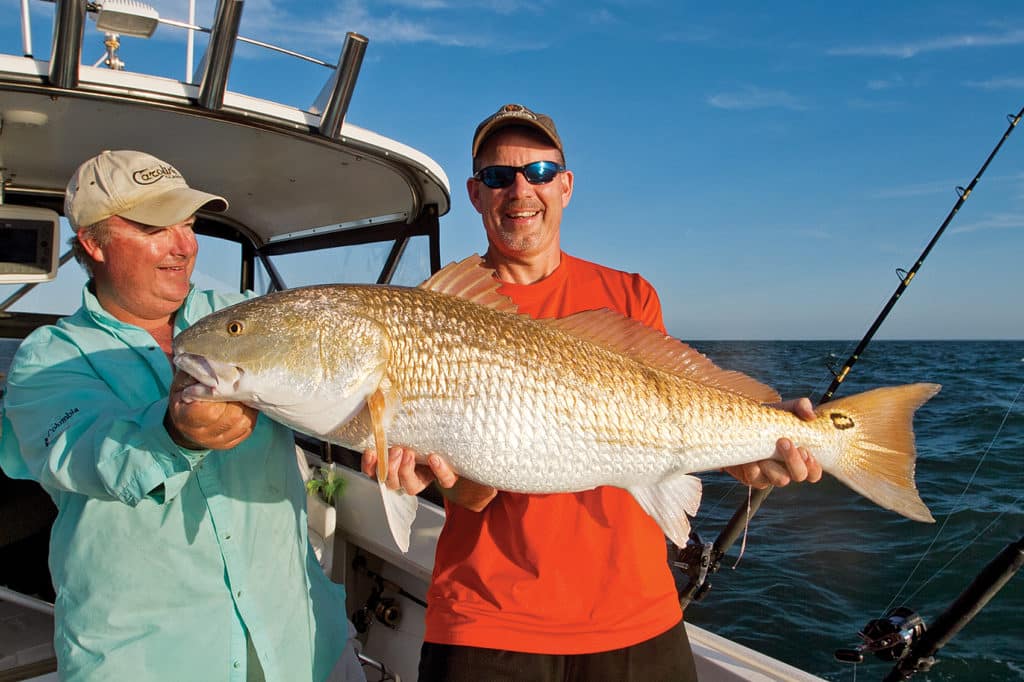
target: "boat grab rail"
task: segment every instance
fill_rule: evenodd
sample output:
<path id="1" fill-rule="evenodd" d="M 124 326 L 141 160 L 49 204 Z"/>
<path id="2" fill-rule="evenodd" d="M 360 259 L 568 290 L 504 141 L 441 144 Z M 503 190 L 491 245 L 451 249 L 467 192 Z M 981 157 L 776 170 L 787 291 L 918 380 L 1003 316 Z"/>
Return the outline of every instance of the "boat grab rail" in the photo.
<path id="1" fill-rule="evenodd" d="M 116 10 L 142 17 L 153 25 L 133 34 L 128 27 L 121 31 L 147 39 L 157 23 L 188 30 L 185 84 L 200 84 L 199 104 L 210 111 L 222 108 L 232 59 L 236 42 L 242 42 L 328 68 L 333 72 L 309 108 L 309 112 L 320 115 L 319 134 L 330 139 L 340 139 L 342 126 L 353 92 L 368 41 L 366 37 L 351 31 L 347 33 L 336 64 L 267 42 L 239 35 L 238 30 L 244 0 L 218 0 L 213 27 L 208 28 L 194 23 L 158 17 L 156 9 L 136 0 L 118 3 Z M 89 0 L 40 0 L 57 6 L 53 33 L 49 74 L 50 82 L 62 88 L 73 89 L 78 86 L 78 68 L 81 64 L 82 34 L 86 13 L 100 15 L 105 3 Z M 115 70 L 123 70 L 123 63 L 115 54 L 120 44 L 116 32 L 97 19 L 97 27 L 107 33 L 107 53 L 97 64 L 102 63 Z M 205 56 L 196 72 L 192 73 L 192 38 L 197 31 L 210 35 Z M 28 0 L 21 0 L 21 26 L 25 56 L 32 58 L 30 14 Z"/>
<path id="2" fill-rule="evenodd" d="M 54 605 L 44 600 L 20 593 L 4 586 L 0 586 L 0 601 L 5 601 L 51 616 L 54 614 Z"/>

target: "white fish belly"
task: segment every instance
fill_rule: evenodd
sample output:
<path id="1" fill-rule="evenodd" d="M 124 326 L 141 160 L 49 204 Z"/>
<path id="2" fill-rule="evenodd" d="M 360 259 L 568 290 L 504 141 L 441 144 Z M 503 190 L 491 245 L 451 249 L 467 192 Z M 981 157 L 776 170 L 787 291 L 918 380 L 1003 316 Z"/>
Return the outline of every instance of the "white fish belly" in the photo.
<path id="1" fill-rule="evenodd" d="M 602 485 L 624 487 L 657 480 L 676 471 L 698 472 L 771 457 L 775 450 L 775 441 L 782 436 L 799 439 L 825 458 L 831 449 L 812 428 L 793 429 L 792 421 L 722 428 L 688 420 L 671 428 L 674 440 L 657 442 L 653 437 L 644 441 L 645 425 L 641 420 L 640 429 L 588 429 L 558 416 L 565 411 L 539 409 L 531 399 L 517 398 L 495 407 L 487 401 L 418 400 L 401 408 L 387 429 L 389 443 L 409 445 L 420 452 L 440 454 L 463 476 L 502 490 L 541 493 L 587 490 Z"/>

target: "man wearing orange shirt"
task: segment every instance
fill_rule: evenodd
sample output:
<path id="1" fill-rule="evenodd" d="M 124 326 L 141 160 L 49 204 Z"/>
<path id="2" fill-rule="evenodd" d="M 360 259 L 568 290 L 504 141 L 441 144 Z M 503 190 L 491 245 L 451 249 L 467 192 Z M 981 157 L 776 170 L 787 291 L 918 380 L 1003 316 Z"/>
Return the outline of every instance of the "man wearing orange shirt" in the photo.
<path id="1" fill-rule="evenodd" d="M 436 479 L 446 498 L 446 522 L 437 545 L 419 673 L 420 682 L 599 680 L 694 680 L 696 673 L 666 552 L 664 534 L 626 490 L 607 486 L 576 493 L 534 495 L 499 491 L 455 475 L 437 456 L 428 456 L 426 465 L 418 465 L 413 451 L 395 446 L 390 449 L 388 486 L 416 494 Z M 659 299 L 653 287 L 639 275 L 621 272 L 570 256 L 560 249 L 560 222 L 573 192 L 573 173 L 566 169 L 562 143 L 551 118 L 511 103 L 480 123 L 473 138 L 472 151 L 474 175 L 466 182 L 470 200 L 481 215 L 489 243 L 485 259 L 520 312 L 536 318 L 563 317 L 586 309 L 609 308 L 665 333 Z M 777 445 L 782 462 L 767 460 L 729 469 L 741 482 L 758 487 L 821 479 L 821 467 L 810 454 L 782 438 Z M 803 398 L 786 406 L 805 419 L 813 418 L 810 402 Z M 376 455 L 367 451 L 361 467 L 369 475 L 375 471 Z"/>

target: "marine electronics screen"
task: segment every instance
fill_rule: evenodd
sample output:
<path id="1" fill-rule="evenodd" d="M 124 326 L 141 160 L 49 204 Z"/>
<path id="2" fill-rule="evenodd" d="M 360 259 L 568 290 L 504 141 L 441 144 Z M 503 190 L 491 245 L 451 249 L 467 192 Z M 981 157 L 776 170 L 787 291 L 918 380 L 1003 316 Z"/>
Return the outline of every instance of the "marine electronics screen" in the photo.
<path id="1" fill-rule="evenodd" d="M 38 282 L 54 279 L 58 265 L 57 251 L 59 236 L 59 224 L 57 215 L 54 211 L 30 207 L 0 206 L 0 283 Z"/>

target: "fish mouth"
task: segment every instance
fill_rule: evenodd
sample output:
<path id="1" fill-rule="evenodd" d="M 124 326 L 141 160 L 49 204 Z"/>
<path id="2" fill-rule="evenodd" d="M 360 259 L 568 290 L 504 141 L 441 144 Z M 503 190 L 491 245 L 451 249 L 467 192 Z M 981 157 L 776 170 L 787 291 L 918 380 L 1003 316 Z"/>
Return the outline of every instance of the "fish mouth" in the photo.
<path id="1" fill-rule="evenodd" d="M 172 360 L 176 367 L 190 376 L 197 382 L 184 388 L 183 395 L 188 398 L 211 400 L 229 400 L 240 391 L 240 384 L 245 373 L 243 369 L 233 364 L 212 360 L 200 355 L 188 353 L 177 353 Z"/>

